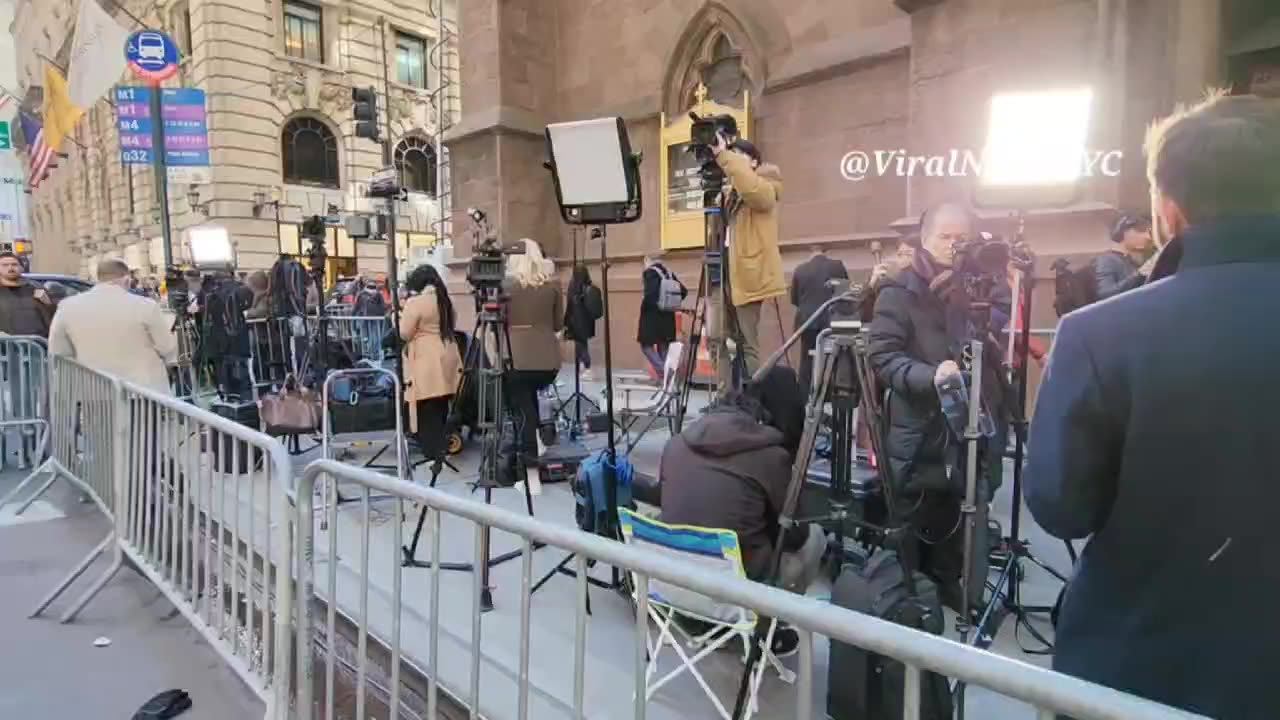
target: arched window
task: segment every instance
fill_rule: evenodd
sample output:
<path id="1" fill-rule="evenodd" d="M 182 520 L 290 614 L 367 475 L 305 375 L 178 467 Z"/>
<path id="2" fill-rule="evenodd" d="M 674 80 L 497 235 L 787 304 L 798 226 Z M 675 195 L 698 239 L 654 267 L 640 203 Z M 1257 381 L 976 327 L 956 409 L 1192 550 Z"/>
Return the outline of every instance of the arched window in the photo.
<path id="1" fill-rule="evenodd" d="M 434 196 L 437 192 L 437 163 L 435 150 L 429 142 L 421 137 L 412 136 L 404 139 L 397 145 L 394 158 L 396 168 L 400 175 L 400 185 L 411 192 L 419 192 Z"/>
<path id="2" fill-rule="evenodd" d="M 291 120 L 284 126 L 281 137 L 284 179 L 286 183 L 312 185 L 335 188 L 340 187 L 338 164 L 337 140 L 331 130 L 324 123 L 312 118 L 302 117 Z"/>

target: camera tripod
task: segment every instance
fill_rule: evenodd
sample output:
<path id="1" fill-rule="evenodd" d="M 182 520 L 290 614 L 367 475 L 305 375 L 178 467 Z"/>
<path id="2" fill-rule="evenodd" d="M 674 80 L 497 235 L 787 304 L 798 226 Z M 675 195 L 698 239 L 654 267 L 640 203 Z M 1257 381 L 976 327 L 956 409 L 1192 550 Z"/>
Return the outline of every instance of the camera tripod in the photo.
<path id="1" fill-rule="evenodd" d="M 752 380 L 762 378 L 828 307 L 839 305 L 838 314 L 832 316 L 831 327 L 820 332 L 815 347 L 815 379 L 806 404 L 804 426 L 785 500 L 779 516 L 780 536 L 811 521 L 833 526 L 839 552 L 844 553 L 846 526 L 854 526 L 854 540 L 867 544 L 898 548 L 909 529 L 896 521 L 894 490 L 888 463 L 883 461 L 880 424 L 874 420 L 880 415 L 873 374 L 867 362 L 865 328 L 854 318 L 860 297 L 860 289 L 845 290 L 823 304 L 792 336 L 762 364 Z M 853 504 L 852 474 L 858 410 L 871 414 L 872 447 L 878 458 L 879 481 L 889 521 L 881 526 L 849 512 Z M 832 406 L 831 486 L 827 514 L 799 519 L 796 515 L 828 403 Z M 742 718 L 754 669 L 761 660 L 768 627 L 758 622 L 741 680 L 732 717 Z M 783 542 L 778 541 L 771 550 L 769 584 L 779 585 Z M 904 584 L 911 598 L 917 595 L 913 572 L 903 552 L 897 552 L 898 561 L 904 566 Z"/>
<path id="2" fill-rule="evenodd" d="M 509 327 L 497 286 L 479 289 L 483 293 L 478 299 L 476 327 L 464 359 L 464 372 L 449 410 L 450 419 L 457 417 L 459 403 L 466 397 L 468 382 L 474 383 L 477 407 L 476 428 L 482 432 L 482 454 L 478 477 L 472 489 L 484 489 L 485 504 L 491 504 L 493 489 L 505 486 L 499 481 L 502 461 L 500 447 L 506 417 L 502 382 L 513 370 Z M 489 575 L 491 568 L 520 556 L 523 550 L 516 550 L 490 558 L 490 527 L 481 526 L 480 554 L 484 559 L 478 569 L 475 563 L 439 563 L 439 569 L 451 571 L 480 572 L 481 608 L 485 612 L 494 608 Z M 429 507 L 422 506 L 410 544 L 402 547 L 404 567 L 431 568 L 433 563 L 416 560 L 418 546 Z M 433 462 L 430 486 L 434 488 L 445 463 L 443 457 L 436 457 Z M 526 479 L 523 484 L 527 510 L 530 516 L 534 515 L 532 494 Z M 489 339 L 493 342 L 493 359 L 485 363 L 486 343 Z M 544 546 L 540 543 L 534 543 L 535 550 Z"/>

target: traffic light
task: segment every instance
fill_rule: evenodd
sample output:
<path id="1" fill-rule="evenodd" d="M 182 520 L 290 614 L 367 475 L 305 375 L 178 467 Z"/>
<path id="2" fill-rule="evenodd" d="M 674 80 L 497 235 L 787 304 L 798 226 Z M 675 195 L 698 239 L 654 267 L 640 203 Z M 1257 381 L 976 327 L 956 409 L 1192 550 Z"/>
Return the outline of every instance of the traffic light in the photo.
<path id="1" fill-rule="evenodd" d="M 354 102 L 353 115 L 355 123 L 355 136 L 375 141 L 380 143 L 378 99 L 376 90 L 370 86 L 369 88 L 352 88 L 352 97 Z"/>

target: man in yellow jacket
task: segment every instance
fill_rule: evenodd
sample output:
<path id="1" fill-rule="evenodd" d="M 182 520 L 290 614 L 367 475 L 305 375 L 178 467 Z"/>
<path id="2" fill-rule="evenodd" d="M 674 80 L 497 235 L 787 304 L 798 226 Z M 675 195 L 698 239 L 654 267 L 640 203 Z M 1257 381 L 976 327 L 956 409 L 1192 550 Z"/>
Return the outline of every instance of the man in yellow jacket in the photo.
<path id="1" fill-rule="evenodd" d="M 778 207 L 782 188 L 781 173 L 776 165 L 762 164 L 759 149 L 744 139 L 730 143 L 721 133 L 712 149 L 717 163 L 726 175 L 727 187 L 732 187 L 724 197 L 722 207 L 727 228 L 726 241 L 728 260 L 727 295 L 734 308 L 734 313 L 721 313 L 721 329 L 727 322 L 729 331 L 715 333 L 722 343 L 718 370 L 721 393 L 727 391 L 732 382 L 732 357 L 723 344 L 726 336 L 741 344 L 748 378 L 758 368 L 760 354 L 759 329 L 763 305 L 767 300 L 785 295 L 787 290 L 779 248 Z M 736 332 L 731 324 L 736 317 Z"/>

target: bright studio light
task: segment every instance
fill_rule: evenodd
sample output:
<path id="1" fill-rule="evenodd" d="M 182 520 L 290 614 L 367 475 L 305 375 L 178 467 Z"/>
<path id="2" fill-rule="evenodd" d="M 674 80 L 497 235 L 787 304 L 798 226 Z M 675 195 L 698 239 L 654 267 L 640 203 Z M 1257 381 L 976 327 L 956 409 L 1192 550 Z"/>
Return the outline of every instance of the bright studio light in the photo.
<path id="1" fill-rule="evenodd" d="M 626 155 L 623 148 L 625 133 L 617 119 L 611 117 L 585 121 L 560 123 L 547 126 L 547 134 L 561 189 L 564 206 L 583 206 L 608 203 L 627 203 L 629 196 L 626 174 Z"/>
<path id="2" fill-rule="evenodd" d="M 187 234 L 193 265 L 198 268 L 223 269 L 234 267 L 234 252 L 226 228 L 218 226 L 202 226 L 187 229 Z"/>
<path id="3" fill-rule="evenodd" d="M 1089 87 L 1079 89 L 997 94 L 991 99 L 989 128 L 983 159 L 982 185 L 996 187 L 1074 185 L 1084 173 L 1085 146 L 1092 101 L 1092 91 Z"/>

